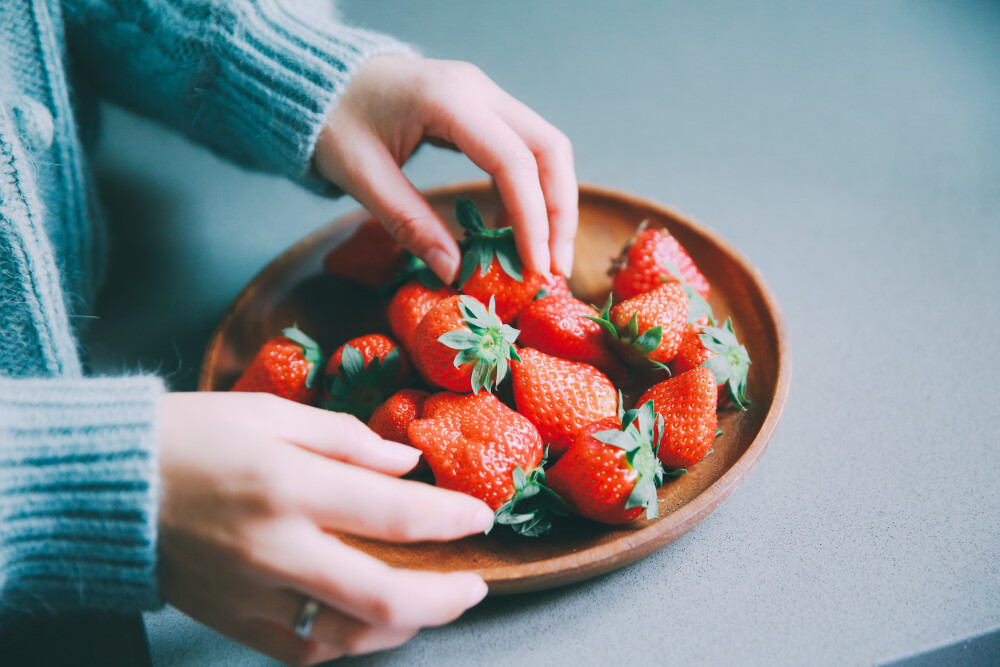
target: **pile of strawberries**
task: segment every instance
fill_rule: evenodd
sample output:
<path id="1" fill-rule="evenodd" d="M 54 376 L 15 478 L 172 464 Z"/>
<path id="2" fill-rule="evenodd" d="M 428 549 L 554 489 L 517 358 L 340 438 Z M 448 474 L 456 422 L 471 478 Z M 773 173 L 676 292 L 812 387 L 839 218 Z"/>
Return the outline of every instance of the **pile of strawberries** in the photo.
<path id="1" fill-rule="evenodd" d="M 609 270 L 614 291 L 600 310 L 575 298 L 561 275 L 549 277 L 526 270 L 517 254 L 511 228 L 487 229 L 473 201 L 459 198 L 454 212 L 465 233 L 462 264 L 456 286 L 444 285 L 413 257 L 395 279 L 385 273 L 386 259 L 402 252 L 374 220 L 361 227 L 359 237 L 382 258 L 333 251 L 324 263 L 329 272 L 363 277 L 387 290 L 387 317 L 393 338 L 377 332 L 344 342 L 324 363 L 318 344 L 293 326 L 265 344 L 233 387 L 234 391 L 267 391 L 290 399 L 356 415 L 381 437 L 418 448 L 437 485 L 479 497 L 496 511 L 496 521 L 530 537 L 549 532 L 554 518 L 571 512 L 607 524 L 624 524 L 644 513 L 648 520 L 658 515 L 657 488 L 705 458 L 718 435 L 717 410 L 721 407 L 745 408 L 749 355 L 736 337 L 730 320 L 716 327 L 707 299 L 711 287 L 682 246 L 667 231 L 641 226 Z M 624 410 L 623 389 L 626 395 L 641 394 L 633 409 Z"/>

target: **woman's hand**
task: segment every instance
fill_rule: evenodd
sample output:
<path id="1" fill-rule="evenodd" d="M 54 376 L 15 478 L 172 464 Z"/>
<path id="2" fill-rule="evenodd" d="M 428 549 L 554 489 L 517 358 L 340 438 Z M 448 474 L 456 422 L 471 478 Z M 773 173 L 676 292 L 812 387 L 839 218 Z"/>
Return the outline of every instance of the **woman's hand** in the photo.
<path id="1" fill-rule="evenodd" d="M 513 226 L 518 250 L 528 268 L 543 274 L 551 270 L 568 276 L 571 272 L 578 211 L 578 193 L 570 140 L 526 106 L 507 94 L 478 69 L 469 63 L 383 56 L 372 59 L 357 74 L 333 111 L 316 147 L 314 162 L 318 172 L 356 198 L 392 233 L 399 243 L 424 260 L 443 281 L 452 282 L 460 265 L 458 246 L 447 228 L 399 169 L 423 140 L 456 147 L 493 178 L 503 204 L 497 216 Z"/>
<path id="2" fill-rule="evenodd" d="M 195 393 L 165 395 L 162 406 L 162 460 L 163 494 L 160 517 L 160 584 L 166 601 L 197 620 L 282 661 L 309 665 L 342 655 L 372 652 L 405 643 L 422 627 L 446 624 L 480 601 L 488 590 L 480 577 L 470 573 L 437 573 L 395 569 L 345 545 L 327 531 L 334 530 L 391 541 L 448 540 L 484 531 L 493 522 L 492 510 L 476 498 L 415 482 L 395 479 L 415 466 L 419 451 L 378 437 L 354 417 L 312 408 L 265 394 Z M 305 601 L 311 598 L 322 604 L 311 635 L 304 641 L 291 630 Z"/>

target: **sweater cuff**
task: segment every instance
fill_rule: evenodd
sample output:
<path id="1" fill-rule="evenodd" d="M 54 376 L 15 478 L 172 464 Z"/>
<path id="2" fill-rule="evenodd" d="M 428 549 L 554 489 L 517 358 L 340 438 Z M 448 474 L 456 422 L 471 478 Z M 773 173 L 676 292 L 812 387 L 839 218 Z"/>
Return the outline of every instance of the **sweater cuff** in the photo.
<path id="1" fill-rule="evenodd" d="M 236 125 L 233 129 L 253 145 L 259 158 L 290 178 L 317 192 L 334 195 L 341 193 L 316 173 L 311 164 L 314 148 L 329 114 L 360 67 L 373 57 L 380 55 L 416 56 L 411 47 L 386 36 L 321 19 L 307 25 L 272 0 L 258 0 L 241 5 L 244 14 L 237 18 L 220 46 L 220 69 L 216 92 L 223 116 Z"/>
<path id="2" fill-rule="evenodd" d="M 0 379 L 0 584 L 2 611 L 17 613 L 85 608 L 129 611 L 161 607 L 156 574 L 157 520 L 159 496 L 158 418 L 162 381 L 154 377 L 88 378 Z"/>

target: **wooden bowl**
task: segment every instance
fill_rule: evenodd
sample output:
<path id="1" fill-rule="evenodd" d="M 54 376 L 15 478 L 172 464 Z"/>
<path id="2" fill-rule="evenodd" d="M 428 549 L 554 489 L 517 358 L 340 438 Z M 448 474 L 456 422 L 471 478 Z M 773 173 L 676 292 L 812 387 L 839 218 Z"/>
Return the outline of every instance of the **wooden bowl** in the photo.
<path id="1" fill-rule="evenodd" d="M 747 476 L 765 450 L 781 415 L 790 383 L 791 358 L 787 332 L 778 304 L 753 266 L 723 239 L 693 220 L 663 206 L 636 197 L 592 186 L 580 187 L 580 219 L 571 289 L 582 301 L 602 304 L 610 289 L 607 267 L 641 221 L 668 229 L 686 249 L 712 285 L 711 304 L 720 322 L 729 315 L 752 360 L 748 393 L 753 403 L 746 411 L 720 410 L 719 423 L 724 432 L 715 442 L 713 452 L 684 475 L 659 489 L 660 517 L 648 522 L 643 517 L 626 526 L 612 527 L 573 518 L 559 523 L 552 533 L 540 539 L 520 538 L 501 526 L 489 536 L 476 536 L 448 543 L 391 544 L 340 534 L 344 541 L 394 566 L 442 571 L 471 570 L 482 575 L 495 595 L 549 588 L 593 577 L 637 560 L 674 541 L 715 510 Z M 262 343 L 293 322 L 318 340 L 327 352 L 354 336 L 388 330 L 381 303 L 371 290 L 325 274 L 321 265 L 324 254 L 346 238 L 369 214 L 359 210 L 312 234 L 275 259 L 242 290 L 223 317 L 206 350 L 199 382 L 201 391 L 227 391 Z M 433 189 L 424 194 L 444 220 L 453 222 L 452 211 L 456 196 L 471 196 L 488 219 L 495 207 L 495 195 L 487 182 L 473 182 Z"/>

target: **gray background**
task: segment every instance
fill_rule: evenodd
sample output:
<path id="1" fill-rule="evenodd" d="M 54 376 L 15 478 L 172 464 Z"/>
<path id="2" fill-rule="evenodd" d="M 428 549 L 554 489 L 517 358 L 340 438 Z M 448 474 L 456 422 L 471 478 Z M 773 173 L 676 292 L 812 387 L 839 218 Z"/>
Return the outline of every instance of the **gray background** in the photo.
<path id="1" fill-rule="evenodd" d="M 561 664 L 652 663 L 869 664 L 923 655 L 922 662 L 1000 662 L 1000 603 L 1000 493 L 997 488 L 1000 347 L 996 333 L 1000 317 L 1000 5 L 986 2 L 655 2 L 354 2 L 341 3 L 346 18 L 418 44 L 429 56 L 469 60 L 559 127 L 574 141 L 579 180 L 619 188 L 667 203 L 704 221 L 739 248 L 760 270 L 784 308 L 795 357 L 791 392 L 782 423 L 759 467 L 725 505 L 678 542 L 630 567 L 562 590 L 487 601 L 450 627 L 425 631 L 404 648 L 356 661 L 383 664 Z M 256 271 L 293 242 L 357 204 L 316 198 L 276 178 L 241 171 L 147 122 L 109 107 L 99 159 L 101 187 L 118 242 L 110 285 L 92 327 L 93 358 L 100 370 L 160 369 L 177 389 L 193 389 L 202 350 L 225 306 Z M 259 656 L 169 610 L 147 616 L 156 665 L 271 664 Z M 462 157 L 425 147 L 407 169 L 420 188 L 480 176 Z"/>

